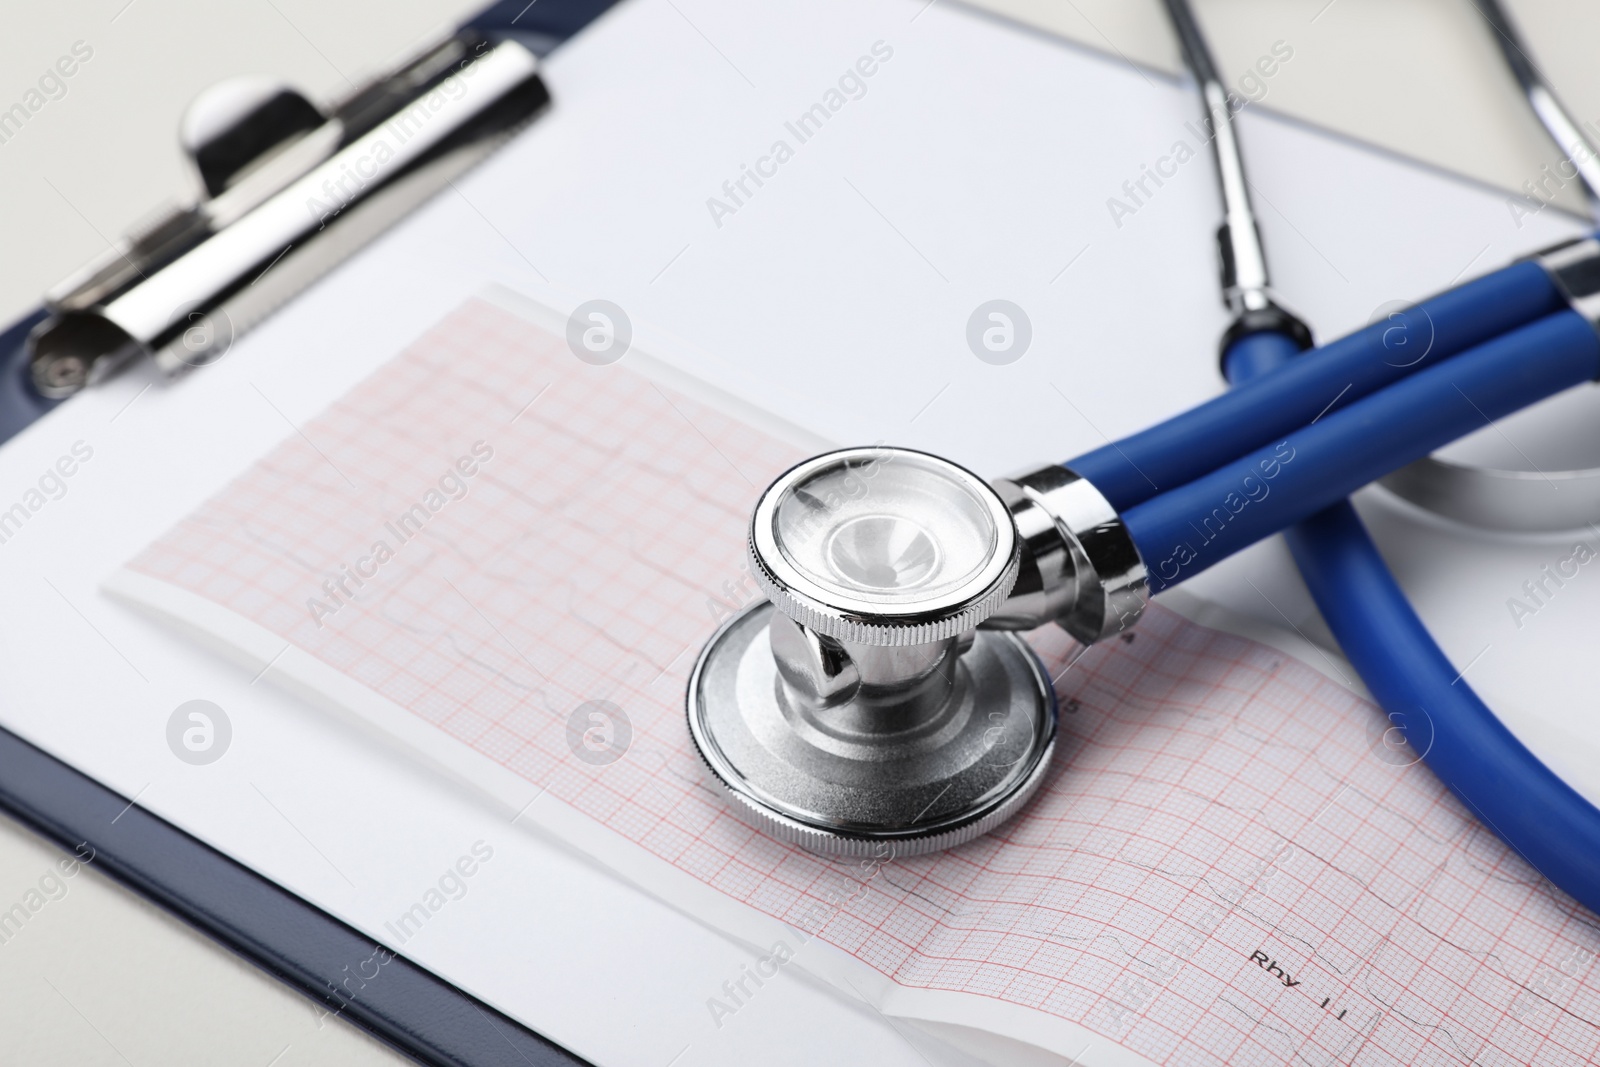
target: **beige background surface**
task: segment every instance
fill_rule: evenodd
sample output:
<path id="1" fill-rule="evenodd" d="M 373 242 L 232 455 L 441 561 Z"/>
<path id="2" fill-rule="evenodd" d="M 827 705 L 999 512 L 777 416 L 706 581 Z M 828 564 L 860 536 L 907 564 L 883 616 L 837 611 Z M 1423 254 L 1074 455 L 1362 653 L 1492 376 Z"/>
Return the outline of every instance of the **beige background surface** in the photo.
<path id="1" fill-rule="evenodd" d="M 1507 189 L 1516 189 L 1562 157 L 1530 112 L 1473 0 L 1192 0 L 1223 76 L 1233 82 L 1281 39 L 1295 54 L 1269 82 L 1261 105 L 1418 160 Z M 1177 71 L 1182 62 L 1159 0 L 975 0 L 975 5 L 1052 28 L 1057 34 L 1162 70 Z M 1530 47 L 1535 62 L 1578 120 L 1600 120 L 1600 71 L 1591 60 L 1600 35 L 1600 5 L 1572 0 L 1503 0 Z M 1578 211 L 1583 206 L 1575 185 L 1567 189 L 1564 204 Z"/>
<path id="2" fill-rule="evenodd" d="M 337 93 L 419 38 L 478 6 L 470 0 L 245 1 L 203 4 L 169 0 L 105 0 L 73 6 L 11 3 L 0 45 L 0 110 L 21 98 L 42 72 L 81 40 L 94 55 L 18 134 L 0 145 L 0 231 L 7 235 L 0 263 L 0 321 L 33 308 L 40 293 L 163 202 L 193 188 L 174 138 L 178 116 L 194 93 L 227 74 L 264 73 L 283 76 L 321 99 Z M 65 895 L 43 907 L 0 951 L 0 1062 L 38 1064 L 248 1064 L 273 1065 L 398 1063 L 398 1058 L 134 897 L 89 868 L 64 881 Z M 1235 78 L 1281 39 L 1295 48 L 1294 60 L 1271 80 L 1263 105 L 1501 188 L 1514 189 L 1560 158 L 1522 102 L 1470 0 L 1195 0 L 1222 69 Z M 1176 70 L 1178 56 L 1157 0 L 982 0 L 993 11 L 1047 25 L 1065 37 L 1159 70 Z M 1569 0 L 1517 0 L 1511 6 L 1542 67 L 1580 119 L 1600 120 L 1600 73 L 1590 59 L 1600 36 L 1600 6 Z M 11 906 L 55 866 L 61 854 L 0 820 L 0 909 Z M 1581 206 L 1575 189 L 1567 189 L 1566 206 Z"/>

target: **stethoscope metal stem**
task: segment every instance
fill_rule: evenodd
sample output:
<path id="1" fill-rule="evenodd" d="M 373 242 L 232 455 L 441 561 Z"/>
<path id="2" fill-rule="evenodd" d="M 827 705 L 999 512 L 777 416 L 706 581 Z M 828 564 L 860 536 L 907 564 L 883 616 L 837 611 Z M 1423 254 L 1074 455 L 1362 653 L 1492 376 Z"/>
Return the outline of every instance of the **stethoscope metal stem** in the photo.
<path id="1" fill-rule="evenodd" d="M 1477 6 L 1491 30 L 1491 34 L 1533 111 L 1581 180 L 1591 216 L 1600 222 L 1600 157 L 1595 146 L 1559 99 L 1548 81 L 1533 63 L 1526 47 L 1499 0 L 1477 0 Z"/>
<path id="2" fill-rule="evenodd" d="M 1223 83 L 1188 0 L 1164 0 L 1188 68 L 1195 79 L 1207 113 L 1203 120 L 1211 132 L 1211 149 L 1225 216 L 1217 234 L 1222 299 L 1234 320 L 1222 338 L 1221 351 L 1225 363 L 1229 349 L 1240 339 L 1257 333 L 1282 334 L 1301 350 L 1311 347 L 1312 337 L 1304 322 L 1277 303 L 1272 294 L 1270 277 L 1234 120 L 1236 100 Z"/>
<path id="3" fill-rule="evenodd" d="M 1189 69 L 1198 83 L 1212 135 L 1211 146 L 1224 208 L 1224 222 L 1218 233 L 1224 300 L 1235 315 L 1252 310 L 1263 310 L 1272 305 L 1268 272 L 1233 119 L 1228 92 L 1222 82 L 1188 0 L 1164 0 Z"/>

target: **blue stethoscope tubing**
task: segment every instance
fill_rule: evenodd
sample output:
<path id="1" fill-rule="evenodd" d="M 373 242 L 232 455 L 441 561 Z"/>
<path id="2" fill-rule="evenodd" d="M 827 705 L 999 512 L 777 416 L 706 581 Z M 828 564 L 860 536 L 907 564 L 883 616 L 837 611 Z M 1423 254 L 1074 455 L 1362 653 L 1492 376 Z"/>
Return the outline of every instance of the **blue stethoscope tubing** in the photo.
<path id="1" fill-rule="evenodd" d="M 1592 910 L 1600 911 L 1600 811 L 1547 767 L 1511 733 L 1451 664 L 1405 596 L 1352 505 L 1341 499 L 1286 530 L 1287 543 L 1314 600 L 1342 649 L 1407 743 L 1462 803 L 1539 873 Z M 1243 380 L 1271 368 L 1229 363 Z"/>
<path id="2" fill-rule="evenodd" d="M 1169 588 L 1239 549 L 1282 529 L 1315 603 L 1345 654 L 1407 744 L 1466 807 L 1542 876 L 1592 910 L 1600 912 L 1600 811 L 1548 768 L 1507 729 L 1454 668 L 1407 600 L 1347 497 L 1355 489 L 1494 419 L 1600 375 L 1600 334 L 1567 303 L 1540 265 L 1524 261 L 1440 295 L 1392 318 L 1308 353 L 1287 334 L 1264 330 L 1236 339 L 1223 356 L 1232 391 L 1153 427 L 1067 462 L 1117 506 L 1150 571 L 1152 591 Z M 1396 327 L 1433 341 L 1428 357 L 1403 366 L 1383 333 Z M 1194 558 L 1174 568 L 1174 546 L 1187 545 Z M 1322 415 L 1336 395 L 1343 406 Z"/>
<path id="3" fill-rule="evenodd" d="M 1318 359 L 1288 362 L 1270 374 L 1239 382 L 1233 390 L 1153 427 L 1077 457 L 1068 465 L 1096 486 L 1119 513 L 1173 487 L 1185 485 L 1256 448 L 1271 443 L 1308 424 L 1332 404 L 1332 411 L 1506 332 L 1567 308 L 1567 303 L 1547 273 L 1536 263 L 1523 261 L 1457 287 L 1317 350 Z M 1237 361 L 1262 348 L 1293 340 L 1272 331 L 1246 335 L 1229 348 L 1229 361 Z M 1409 351 L 1422 346 L 1426 354 Z"/>
<path id="4" fill-rule="evenodd" d="M 1309 516 L 1384 475 L 1492 422 L 1573 386 L 1600 378 L 1600 334 L 1577 313 L 1568 309 L 1542 318 L 1395 382 L 1182 485 L 1170 488 L 1122 512 L 1122 517 L 1149 570 L 1152 593 L 1173 586 L 1222 559 Z M 1250 381 L 1266 383 L 1276 376 L 1271 372 Z"/>

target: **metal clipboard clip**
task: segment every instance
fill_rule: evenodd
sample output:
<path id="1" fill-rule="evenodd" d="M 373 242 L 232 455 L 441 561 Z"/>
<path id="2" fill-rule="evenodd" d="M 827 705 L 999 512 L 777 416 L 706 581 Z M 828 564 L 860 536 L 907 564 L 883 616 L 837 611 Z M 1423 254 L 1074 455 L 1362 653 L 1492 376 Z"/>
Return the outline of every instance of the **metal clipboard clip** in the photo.
<path id="1" fill-rule="evenodd" d="M 256 79 L 224 82 L 201 94 L 185 113 L 182 139 L 206 192 L 194 203 L 165 212 L 45 294 L 48 317 L 34 328 L 27 341 L 27 369 L 35 389 L 48 398 L 63 398 L 103 379 L 134 357 L 150 356 L 170 376 L 218 360 L 237 337 L 500 145 L 550 104 L 535 54 L 515 40 L 494 41 L 469 28 L 434 41 L 322 112 L 294 89 Z"/>

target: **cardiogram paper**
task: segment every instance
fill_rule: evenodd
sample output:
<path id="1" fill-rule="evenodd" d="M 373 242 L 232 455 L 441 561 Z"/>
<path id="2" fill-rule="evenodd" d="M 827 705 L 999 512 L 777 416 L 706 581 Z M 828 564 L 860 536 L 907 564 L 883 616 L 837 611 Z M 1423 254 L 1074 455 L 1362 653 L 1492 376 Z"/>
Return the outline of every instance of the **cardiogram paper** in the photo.
<path id="1" fill-rule="evenodd" d="M 1597 919 L 1550 886 L 1462 809 L 1359 696 L 1281 652 L 1197 626 L 1155 605 L 1137 630 L 1091 650 L 1059 678 L 1063 728 L 1054 773 L 1023 815 L 991 836 L 942 855 L 877 863 L 831 862 L 764 838 L 733 818 L 704 778 L 683 724 L 683 689 L 694 655 L 717 621 L 755 595 L 741 562 L 745 521 L 761 486 L 804 453 L 787 432 L 656 373 L 633 355 L 606 367 L 580 362 L 561 334 L 484 300 L 464 306 L 138 556 L 108 583 L 110 590 L 232 649 L 267 677 L 363 718 L 643 885 L 727 930 L 794 949 L 797 963 L 846 982 L 886 1012 L 981 1025 L 1095 1063 L 1584 1063 L 1600 1051 Z M 1032 637 L 1046 663 L 1062 671 L 1078 649 L 1053 628 Z M 706 1004 L 717 1020 L 742 1006 L 735 993 Z"/>

